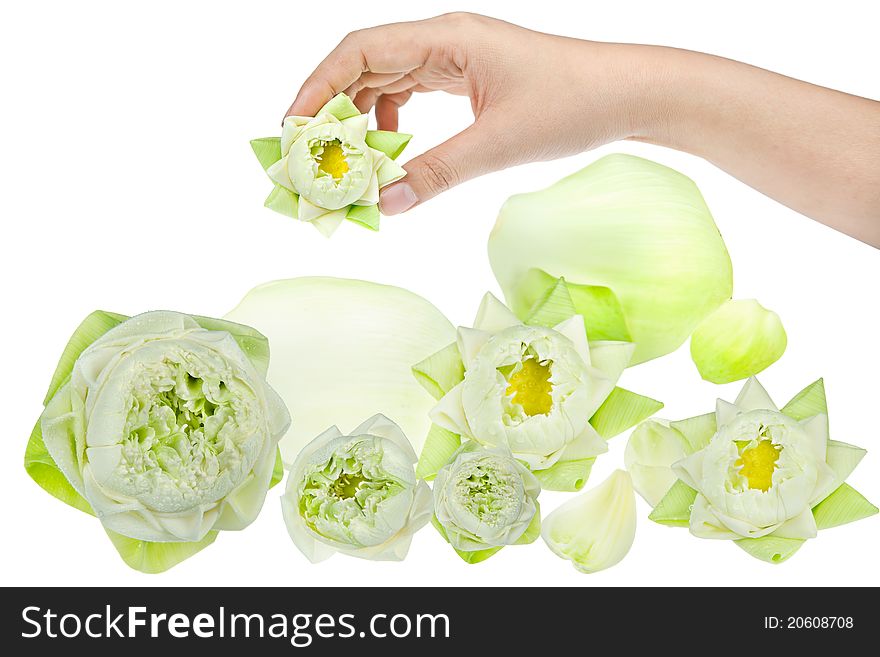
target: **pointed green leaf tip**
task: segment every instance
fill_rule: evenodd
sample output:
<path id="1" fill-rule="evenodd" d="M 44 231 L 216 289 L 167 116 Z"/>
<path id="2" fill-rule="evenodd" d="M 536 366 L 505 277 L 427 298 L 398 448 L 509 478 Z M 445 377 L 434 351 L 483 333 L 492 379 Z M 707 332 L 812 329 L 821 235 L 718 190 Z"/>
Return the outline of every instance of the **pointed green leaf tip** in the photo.
<path id="1" fill-rule="evenodd" d="M 257 138 L 249 142 L 253 151 L 264 170 L 268 169 L 271 165 L 281 159 L 280 137 Z"/>
<path id="2" fill-rule="evenodd" d="M 361 114 L 350 98 L 345 93 L 339 93 L 324 105 L 316 114 L 316 116 L 324 113 L 328 113 L 332 115 L 337 119 L 341 121 Z"/>
<path id="3" fill-rule="evenodd" d="M 434 398 L 439 400 L 464 378 L 464 367 L 457 344 L 453 342 L 412 367 L 412 372 L 416 379 Z"/>
<path id="4" fill-rule="evenodd" d="M 408 134 L 395 132 L 374 130 L 375 131 L 368 131 L 365 140 L 368 146 L 376 150 L 380 151 L 393 160 L 401 154 L 412 138 L 412 135 Z"/>
<path id="5" fill-rule="evenodd" d="M 548 327 L 553 327 L 568 319 L 577 313 L 564 279 L 560 277 L 553 286 L 549 288 L 544 296 L 537 301 L 526 322 L 527 324 Z"/>
<path id="6" fill-rule="evenodd" d="M 814 508 L 813 513 L 818 529 L 827 529 L 870 517 L 878 513 L 878 508 L 872 504 L 852 487 L 844 483 Z"/>
<path id="7" fill-rule="evenodd" d="M 294 218 L 298 218 L 298 196 L 294 193 L 281 186 L 276 184 L 271 192 L 264 202 L 264 206 L 274 211 L 289 217 Z"/>
<path id="8" fill-rule="evenodd" d="M 761 372 L 779 359 L 787 347 L 786 333 L 778 315 L 762 306 L 755 299 L 727 301 L 700 323 L 692 335 L 690 347 L 691 357 L 703 379 L 718 384 L 727 383 L 747 378 Z"/>
<path id="9" fill-rule="evenodd" d="M 820 378 L 796 394 L 781 410 L 781 412 L 798 421 L 823 413 L 827 414 L 827 407 L 826 394 L 824 384 L 824 380 Z"/>
<path id="10" fill-rule="evenodd" d="M 433 423 L 421 452 L 416 470 L 416 476 L 427 481 L 433 480 L 441 468 L 450 462 L 462 443 L 460 436 L 445 429 Z"/>
<path id="11" fill-rule="evenodd" d="M 742 539 L 734 541 L 736 545 L 752 556 L 768 563 L 777 564 L 784 562 L 802 547 L 806 540 L 801 539 L 780 538 L 773 536 L 765 536 L 760 538 L 748 539 Z"/>
<path id="12" fill-rule="evenodd" d="M 374 231 L 378 231 L 380 222 L 380 214 L 378 206 L 374 204 L 369 206 L 359 206 L 355 205 L 351 206 L 346 216 L 348 220 Z"/>
<path id="13" fill-rule="evenodd" d="M 541 484 L 542 489 L 563 492 L 575 492 L 581 490 L 589 478 L 596 457 L 576 460 L 560 461 L 547 469 L 533 471 L 533 475 L 538 479 Z"/>
<path id="14" fill-rule="evenodd" d="M 691 510 L 698 492 L 678 479 L 649 516 L 652 521 L 669 526 L 678 527 L 689 527 Z"/>
<path id="15" fill-rule="evenodd" d="M 589 421 L 593 427 L 604 439 L 609 439 L 638 424 L 663 408 L 663 403 L 616 386 L 607 398 Z"/>
<path id="16" fill-rule="evenodd" d="M 197 553 L 213 543 L 217 536 L 218 531 L 211 531 L 202 540 L 195 542 L 171 542 L 157 543 L 133 539 L 105 529 L 107 534 L 120 556 L 127 565 L 136 570 L 148 574 L 157 574 L 165 571 Z"/>

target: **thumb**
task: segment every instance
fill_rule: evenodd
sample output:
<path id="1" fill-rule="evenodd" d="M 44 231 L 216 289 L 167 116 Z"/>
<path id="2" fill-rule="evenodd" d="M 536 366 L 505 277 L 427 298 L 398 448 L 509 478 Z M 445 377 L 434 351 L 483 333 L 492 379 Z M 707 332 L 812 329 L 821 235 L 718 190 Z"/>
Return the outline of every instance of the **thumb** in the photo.
<path id="1" fill-rule="evenodd" d="M 383 189 L 380 195 L 380 207 L 383 214 L 392 215 L 401 213 L 465 181 L 493 171 L 502 169 L 510 165 L 510 155 L 505 148 L 502 134 L 494 128 L 494 122 L 482 118 L 445 142 L 408 162 L 404 167 L 408 174 L 400 181 Z"/>

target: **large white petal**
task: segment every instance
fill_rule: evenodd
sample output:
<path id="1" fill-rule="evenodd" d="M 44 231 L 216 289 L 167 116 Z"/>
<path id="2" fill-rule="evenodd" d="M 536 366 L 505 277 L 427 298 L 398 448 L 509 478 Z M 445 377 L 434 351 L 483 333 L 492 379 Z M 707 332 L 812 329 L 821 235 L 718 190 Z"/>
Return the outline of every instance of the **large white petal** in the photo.
<path id="1" fill-rule="evenodd" d="M 479 307 L 473 326 L 474 328 L 491 333 L 496 333 L 510 327 L 522 324 L 513 312 L 492 294 L 487 292 L 484 296 Z"/>
<path id="2" fill-rule="evenodd" d="M 758 381 L 755 377 L 750 377 L 744 385 L 734 404 L 744 411 L 757 410 L 772 410 L 777 411 L 778 409 L 764 387 Z"/>
<path id="3" fill-rule="evenodd" d="M 292 425 L 280 444 L 285 461 L 291 462 L 302 447 L 328 426 L 352 427 L 376 413 L 382 413 L 400 426 L 418 453 L 430 427 L 428 413 L 434 402 L 412 375 L 411 366 L 454 341 L 455 330 L 445 317 L 426 300 L 404 289 L 362 281 L 330 278 L 296 278 L 266 284 L 251 290 L 227 318 L 254 327 L 269 338 L 272 352 L 268 381 L 284 400 L 293 419 Z"/>
<path id="4" fill-rule="evenodd" d="M 553 327 L 558 332 L 568 338 L 574 345 L 575 350 L 581 357 L 587 365 L 591 365 L 591 349 L 588 340 L 583 317 L 579 315 L 574 315 Z"/>

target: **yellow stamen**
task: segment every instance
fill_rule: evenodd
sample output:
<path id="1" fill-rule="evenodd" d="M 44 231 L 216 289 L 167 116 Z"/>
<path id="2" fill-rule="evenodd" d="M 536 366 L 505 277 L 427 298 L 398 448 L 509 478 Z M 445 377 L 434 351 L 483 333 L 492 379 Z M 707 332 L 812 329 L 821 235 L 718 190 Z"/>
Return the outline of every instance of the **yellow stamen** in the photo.
<path id="1" fill-rule="evenodd" d="M 316 157 L 319 170 L 331 176 L 336 180 L 341 179 L 345 173 L 349 171 L 349 167 L 346 160 L 345 154 L 340 142 L 335 140 L 324 144 L 321 154 Z"/>
<path id="2" fill-rule="evenodd" d="M 549 361 L 544 364 L 540 363 L 534 358 L 528 358 L 522 362 L 522 368 L 508 379 L 509 386 L 506 391 L 506 395 L 514 395 L 513 401 L 521 405 L 526 414 L 530 416 L 549 413 L 552 407 L 552 384 L 549 380 L 551 375 Z"/>
<path id="3" fill-rule="evenodd" d="M 333 490 L 336 497 L 346 499 L 354 497 L 360 486 L 366 480 L 362 475 L 355 473 L 350 474 L 345 474 L 338 478 L 334 485 Z"/>
<path id="4" fill-rule="evenodd" d="M 744 450 L 734 465 L 741 467 L 739 474 L 746 478 L 750 489 L 758 489 L 765 492 L 772 486 L 772 476 L 782 448 L 776 446 L 769 440 L 760 440 L 755 447 Z"/>

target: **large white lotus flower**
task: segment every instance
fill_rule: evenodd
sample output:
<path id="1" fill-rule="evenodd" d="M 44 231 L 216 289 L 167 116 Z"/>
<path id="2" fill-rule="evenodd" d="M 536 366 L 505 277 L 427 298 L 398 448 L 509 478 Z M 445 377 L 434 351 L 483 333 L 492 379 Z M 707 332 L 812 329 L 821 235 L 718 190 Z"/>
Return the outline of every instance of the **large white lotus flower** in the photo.
<path id="1" fill-rule="evenodd" d="M 593 573 L 616 565 L 627 555 L 634 541 L 636 528 L 635 496 L 629 473 L 617 470 L 602 484 L 573 498 L 555 510 L 543 520 L 542 536 L 546 544 L 557 556 L 570 561 L 579 572 Z"/>
<path id="2" fill-rule="evenodd" d="M 337 552 L 372 560 L 403 560 L 407 554 L 413 534 L 429 521 L 432 507 L 431 492 L 425 481 L 417 481 L 414 472 L 416 456 L 407 438 L 397 425 L 383 415 L 375 415 L 353 430 L 350 435 L 344 435 L 335 426 L 322 433 L 303 449 L 291 468 L 286 491 L 282 499 L 283 516 L 291 539 L 311 562 L 320 562 Z"/>
<path id="3" fill-rule="evenodd" d="M 78 329 L 62 359 L 39 424 L 42 441 L 54 469 L 28 468 L 37 481 L 60 498 L 97 515 L 123 554 L 135 568 L 160 571 L 180 559 L 180 543 L 191 543 L 189 554 L 213 540 L 215 530 L 241 530 L 251 523 L 260 511 L 275 470 L 278 442 L 291 422 L 284 404 L 264 380 L 269 355 L 265 338 L 252 329 L 227 322 L 163 311 L 146 313 L 130 319 L 97 312 Z M 124 539 L 170 545 L 163 556 L 160 548 L 129 545 Z M 25 464 L 33 464 L 40 447 L 36 431 Z M 58 470 L 67 484 L 58 481 Z"/>
<path id="4" fill-rule="evenodd" d="M 412 136 L 399 133 L 368 130 L 368 115 L 362 115 L 345 94 L 339 94 L 330 101 L 313 117 L 290 116 L 284 120 L 281 138 L 258 139 L 251 142 L 254 151 L 276 188 L 265 201 L 267 207 L 302 221 L 309 222 L 326 236 L 330 236 L 346 218 L 376 231 L 379 225 L 379 189 L 402 178 L 407 173 L 394 161 Z"/>
<path id="5" fill-rule="evenodd" d="M 429 434 L 422 458 L 436 466 L 457 445 L 453 436 L 473 440 L 485 446 L 507 448 L 533 471 L 546 489 L 575 490 L 583 487 L 596 456 L 608 450 L 605 440 L 654 412 L 661 404 L 614 387 L 634 351 L 631 343 L 606 341 L 588 342 L 583 316 L 574 315 L 570 306 L 561 316 L 557 311 L 566 305 L 552 301 L 533 317 L 551 325 L 526 325 L 489 293 L 484 297 L 473 328 L 459 328 L 457 345 L 416 366 L 415 371 L 428 389 L 444 393 L 430 415 L 438 429 Z"/>
<path id="6" fill-rule="evenodd" d="M 540 531 L 540 514 L 537 499 L 541 490 L 540 482 L 504 447 L 484 448 L 471 441 L 459 449 L 448 464 L 437 473 L 433 488 L 434 504 L 433 524 L 461 557 L 469 563 L 476 563 L 487 559 L 505 546 L 534 542 Z"/>
<path id="7" fill-rule="evenodd" d="M 688 455 L 671 466 L 678 480 L 656 506 L 650 518 L 664 524 L 689 526 L 691 533 L 702 538 L 732 540 L 758 558 L 777 563 L 785 560 L 820 529 L 849 522 L 877 513 L 877 509 L 844 482 L 864 455 L 865 450 L 829 439 L 824 390 L 821 380 L 807 387 L 780 411 L 756 379 L 750 378 L 733 404 L 718 400 L 715 414 L 668 425 L 666 429 L 678 433 Z"/>

